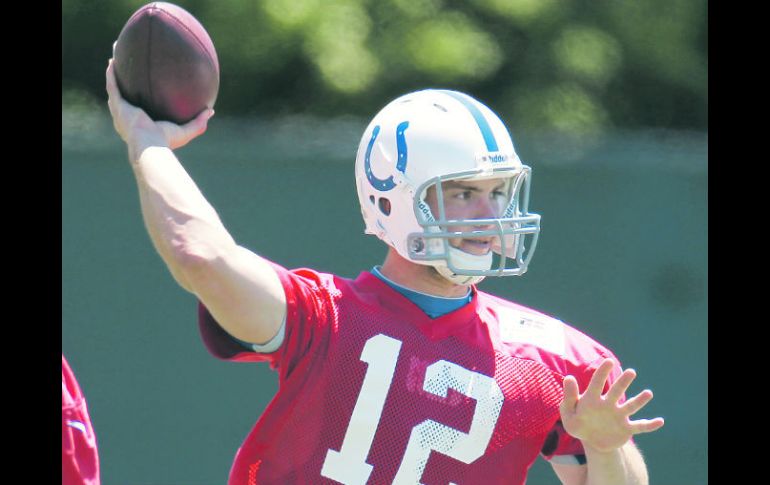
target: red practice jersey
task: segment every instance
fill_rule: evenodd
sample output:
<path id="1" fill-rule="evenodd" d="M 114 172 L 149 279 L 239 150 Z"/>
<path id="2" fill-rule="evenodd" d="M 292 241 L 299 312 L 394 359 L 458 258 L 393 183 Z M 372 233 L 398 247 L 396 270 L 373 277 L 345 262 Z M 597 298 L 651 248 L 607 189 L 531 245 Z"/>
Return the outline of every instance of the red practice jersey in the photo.
<path id="1" fill-rule="evenodd" d="M 84 397 L 76 379 L 64 356 L 62 354 L 62 485 L 96 485 L 100 484 L 99 471 L 99 463 L 96 440 Z"/>
<path id="2" fill-rule="evenodd" d="M 200 330 L 208 350 L 218 358 L 243 362 L 267 361 L 279 373 L 279 390 L 238 451 L 230 472 L 229 485 L 280 484 L 524 484 L 528 469 L 538 456 L 582 455 L 581 443 L 566 433 L 559 423 L 563 376 L 575 375 L 583 392 L 600 361 L 614 355 L 589 337 L 558 320 L 472 288 L 472 302 L 439 318 L 430 318 L 413 303 L 368 271 L 351 280 L 306 269 L 288 271 L 275 265 L 287 296 L 287 312 L 284 342 L 276 352 L 260 354 L 246 350 L 216 323 L 203 305 L 198 306 Z M 619 377 L 619 362 L 609 382 Z"/>

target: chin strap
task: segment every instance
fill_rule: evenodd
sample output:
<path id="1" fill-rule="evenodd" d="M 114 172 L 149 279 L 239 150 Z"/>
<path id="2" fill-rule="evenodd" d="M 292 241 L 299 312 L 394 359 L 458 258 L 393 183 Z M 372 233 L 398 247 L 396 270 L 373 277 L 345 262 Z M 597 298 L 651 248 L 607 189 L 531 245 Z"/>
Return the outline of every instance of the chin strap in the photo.
<path id="1" fill-rule="evenodd" d="M 489 270 L 493 262 L 493 256 L 491 250 L 488 254 L 481 256 L 476 256 L 453 247 L 449 247 L 448 260 L 452 262 L 452 266 L 458 269 L 479 270 Z M 473 276 L 456 274 L 445 264 L 435 266 L 438 273 L 450 281 L 455 284 L 467 286 L 477 284 L 483 280 L 486 276 Z"/>

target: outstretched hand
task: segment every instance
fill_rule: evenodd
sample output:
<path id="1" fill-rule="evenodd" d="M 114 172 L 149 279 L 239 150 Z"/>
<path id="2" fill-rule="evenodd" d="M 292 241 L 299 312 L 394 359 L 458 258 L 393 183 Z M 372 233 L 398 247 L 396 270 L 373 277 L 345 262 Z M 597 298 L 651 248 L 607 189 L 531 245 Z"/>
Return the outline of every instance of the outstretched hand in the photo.
<path id="1" fill-rule="evenodd" d="M 564 398 L 560 406 L 562 424 L 569 434 L 581 440 L 584 446 L 588 446 L 599 452 L 608 452 L 621 447 L 635 434 L 652 432 L 662 427 L 664 423 L 663 418 L 631 420 L 631 416 L 641 409 L 653 398 L 651 390 L 645 390 L 620 405 L 619 401 L 636 376 L 636 371 L 627 368 L 603 396 L 602 391 L 615 363 L 610 359 L 606 359 L 595 371 L 589 384 L 583 394 L 579 394 L 577 380 L 572 376 L 566 376 L 564 380 Z"/>
<path id="2" fill-rule="evenodd" d="M 160 146 L 174 149 L 184 146 L 193 139 L 206 131 L 208 121 L 215 112 L 211 109 L 206 109 L 188 123 L 181 125 L 166 121 L 154 121 L 141 109 L 132 105 L 123 99 L 118 88 L 114 72 L 113 59 L 109 59 L 106 73 L 106 88 L 108 95 L 108 104 L 115 130 L 128 145 L 129 149 L 139 153 L 144 148 L 151 146 Z"/>

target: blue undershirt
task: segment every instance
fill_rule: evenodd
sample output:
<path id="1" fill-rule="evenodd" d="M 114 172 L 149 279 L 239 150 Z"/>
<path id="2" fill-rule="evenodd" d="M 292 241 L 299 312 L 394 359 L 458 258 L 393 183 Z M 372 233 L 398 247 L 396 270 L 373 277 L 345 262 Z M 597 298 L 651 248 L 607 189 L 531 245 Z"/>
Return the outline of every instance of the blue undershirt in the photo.
<path id="1" fill-rule="evenodd" d="M 381 273 L 379 265 L 372 268 L 371 273 L 395 290 L 407 298 L 431 318 L 436 318 L 456 310 L 470 302 L 472 298 L 472 293 L 469 289 L 465 296 L 457 298 L 447 298 L 430 295 L 413 290 L 400 285 L 390 280 Z M 281 344 L 283 340 L 285 329 L 285 319 L 276 336 L 267 343 L 262 345 L 253 344 L 230 336 L 236 341 L 250 350 L 262 353 L 267 353 L 275 351 Z"/>
<path id="2" fill-rule="evenodd" d="M 472 293 L 469 289 L 465 296 L 457 298 L 449 298 L 430 295 L 412 290 L 396 283 L 390 280 L 381 273 L 380 266 L 376 266 L 370 271 L 374 275 L 407 298 L 432 318 L 436 318 L 443 315 L 458 309 L 471 301 L 472 297 Z"/>

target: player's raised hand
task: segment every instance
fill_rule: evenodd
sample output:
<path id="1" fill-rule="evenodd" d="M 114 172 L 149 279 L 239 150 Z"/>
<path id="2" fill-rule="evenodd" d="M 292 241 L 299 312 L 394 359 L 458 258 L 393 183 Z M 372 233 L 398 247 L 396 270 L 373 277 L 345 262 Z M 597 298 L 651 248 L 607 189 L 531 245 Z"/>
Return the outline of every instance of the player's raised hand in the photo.
<path id="1" fill-rule="evenodd" d="M 610 359 L 606 359 L 597 369 L 584 393 L 580 395 L 576 379 L 572 375 L 564 378 L 564 398 L 560 406 L 562 424 L 569 434 L 581 440 L 583 444 L 601 452 L 609 452 L 622 446 L 635 434 L 651 432 L 663 426 L 664 422 L 663 418 L 631 420 L 631 416 L 641 409 L 653 398 L 651 390 L 645 390 L 620 405 L 619 401 L 637 375 L 633 369 L 626 369 L 613 385 L 609 389 L 603 396 L 602 391 L 615 363 Z"/>
<path id="2" fill-rule="evenodd" d="M 155 122 L 141 109 L 132 105 L 123 99 L 118 88 L 115 77 L 112 59 L 110 59 L 106 71 L 106 88 L 108 95 L 108 106 L 113 119 L 114 128 L 125 142 L 132 148 L 152 146 L 162 146 L 174 149 L 184 146 L 193 139 L 206 131 L 208 121 L 215 112 L 211 109 L 204 110 L 194 119 L 183 125 L 179 125 L 166 121 Z"/>

